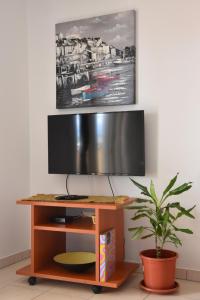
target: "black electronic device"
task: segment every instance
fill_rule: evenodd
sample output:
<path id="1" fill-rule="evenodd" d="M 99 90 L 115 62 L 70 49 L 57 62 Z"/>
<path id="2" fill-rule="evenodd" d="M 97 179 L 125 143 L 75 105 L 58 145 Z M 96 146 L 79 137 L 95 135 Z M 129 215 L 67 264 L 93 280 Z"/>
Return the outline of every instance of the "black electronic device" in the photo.
<path id="1" fill-rule="evenodd" d="M 85 195 L 59 195 L 54 197 L 56 198 L 54 199 L 59 200 L 75 200 L 86 199 L 89 197 Z"/>
<path id="2" fill-rule="evenodd" d="M 144 110 L 128 111 L 100 113 L 75 114 L 61 115 L 54 115 L 48 116 L 48 168 L 49 174 L 82 174 L 111 175 L 126 175 L 141 176 L 145 175 L 145 154 L 144 131 Z"/>
<path id="3" fill-rule="evenodd" d="M 51 222 L 59 224 L 69 224 L 80 218 L 82 216 L 55 216 L 51 218 Z"/>

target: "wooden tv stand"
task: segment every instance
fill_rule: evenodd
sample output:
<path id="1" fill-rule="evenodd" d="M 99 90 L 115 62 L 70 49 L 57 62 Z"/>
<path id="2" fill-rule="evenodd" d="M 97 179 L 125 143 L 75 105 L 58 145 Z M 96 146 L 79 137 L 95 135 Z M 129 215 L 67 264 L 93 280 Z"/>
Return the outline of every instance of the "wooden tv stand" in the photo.
<path id="1" fill-rule="evenodd" d="M 54 201 L 48 201 L 48 196 L 43 195 L 43 200 L 38 201 L 29 198 L 16 201 L 18 204 L 31 205 L 31 264 L 20 269 L 16 273 L 20 275 L 24 275 L 29 277 L 28 281 L 30 285 L 36 284 L 36 278 L 44 278 L 72 282 L 76 282 L 91 285 L 94 292 L 98 294 L 103 286 L 113 288 L 119 287 L 137 267 L 136 264 L 124 262 L 124 218 L 123 209 L 125 205 L 132 202 L 131 198 L 126 198 L 124 203 L 103 203 L 93 202 L 89 203 L 74 201 L 64 201 L 60 200 Z M 55 255 L 66 251 L 66 233 L 92 234 L 95 238 L 96 264 L 94 269 L 83 273 L 73 273 L 52 261 Z M 99 261 L 99 245 L 100 233 L 111 228 L 115 228 L 116 236 L 116 271 L 108 281 L 104 282 L 100 282 Z M 94 209 L 96 220 L 96 224 L 94 225 L 91 218 L 85 217 L 77 220 L 70 224 L 57 224 L 49 222 L 52 216 L 65 214 L 66 208 L 87 208 Z M 88 197 L 95 200 L 99 197 L 92 196 Z M 106 197 L 110 201 L 112 197 Z"/>

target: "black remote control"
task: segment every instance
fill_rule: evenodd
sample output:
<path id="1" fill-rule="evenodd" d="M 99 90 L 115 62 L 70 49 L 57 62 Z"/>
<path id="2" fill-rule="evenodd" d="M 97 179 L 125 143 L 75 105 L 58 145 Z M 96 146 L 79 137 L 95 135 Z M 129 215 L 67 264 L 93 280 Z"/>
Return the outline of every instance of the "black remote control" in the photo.
<path id="1" fill-rule="evenodd" d="M 56 196 L 55 199 L 58 200 L 75 200 L 86 199 L 89 197 L 85 195 L 58 195 L 60 196 Z"/>

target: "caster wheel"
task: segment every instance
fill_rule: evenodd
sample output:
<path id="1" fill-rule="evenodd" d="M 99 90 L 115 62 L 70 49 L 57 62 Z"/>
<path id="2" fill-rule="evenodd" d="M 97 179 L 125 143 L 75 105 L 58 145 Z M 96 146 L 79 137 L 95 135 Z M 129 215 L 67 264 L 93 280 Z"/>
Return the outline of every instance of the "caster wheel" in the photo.
<path id="1" fill-rule="evenodd" d="M 31 286 L 35 285 L 37 281 L 36 277 L 29 277 L 28 280 L 29 285 L 33 285 Z"/>
<path id="2" fill-rule="evenodd" d="M 100 294 L 102 291 L 102 286 L 93 285 L 91 288 L 94 294 Z"/>

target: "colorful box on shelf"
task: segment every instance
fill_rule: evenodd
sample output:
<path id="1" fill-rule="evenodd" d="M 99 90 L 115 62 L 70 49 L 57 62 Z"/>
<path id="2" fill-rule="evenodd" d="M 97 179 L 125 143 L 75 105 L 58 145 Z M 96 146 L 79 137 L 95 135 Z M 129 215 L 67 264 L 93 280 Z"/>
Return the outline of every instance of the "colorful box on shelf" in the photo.
<path id="1" fill-rule="evenodd" d="M 111 277 L 115 270 L 115 229 L 110 229 L 110 230 L 101 234 L 100 235 L 100 282 L 105 282 Z"/>

